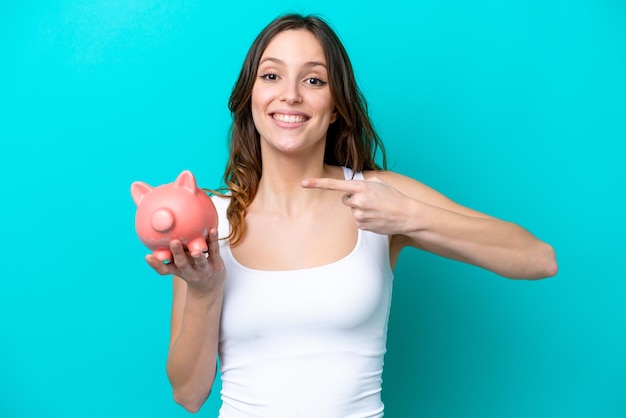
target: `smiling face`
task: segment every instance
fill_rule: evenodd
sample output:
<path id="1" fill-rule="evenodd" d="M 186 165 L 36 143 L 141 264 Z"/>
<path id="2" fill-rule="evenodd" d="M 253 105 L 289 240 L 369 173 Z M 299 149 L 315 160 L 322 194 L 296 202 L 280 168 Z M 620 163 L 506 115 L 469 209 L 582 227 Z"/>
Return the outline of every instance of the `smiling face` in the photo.
<path id="1" fill-rule="evenodd" d="M 327 131 L 330 123 L 335 122 L 336 114 L 328 82 L 328 76 L 325 56 L 321 44 L 311 32 L 303 29 L 281 31 L 270 42 L 261 57 L 255 82 L 252 91 L 251 104 L 253 120 L 261 139 L 261 149 L 293 154 L 308 155 L 314 150 L 323 156 Z"/>

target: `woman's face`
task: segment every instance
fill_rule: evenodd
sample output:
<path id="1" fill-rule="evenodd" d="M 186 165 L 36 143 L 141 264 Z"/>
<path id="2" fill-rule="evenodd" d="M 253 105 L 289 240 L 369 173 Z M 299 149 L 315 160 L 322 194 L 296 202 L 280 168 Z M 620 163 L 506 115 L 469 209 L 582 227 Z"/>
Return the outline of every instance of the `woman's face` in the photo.
<path id="1" fill-rule="evenodd" d="M 262 149 L 267 148 L 284 153 L 303 155 L 310 155 L 313 149 L 323 152 L 329 124 L 335 121 L 336 116 L 328 82 L 327 66 L 322 45 L 310 31 L 300 29 L 283 31 L 274 36 L 263 53 L 259 64 L 257 77 L 253 87 L 251 101 L 253 120 L 261 138 Z"/>

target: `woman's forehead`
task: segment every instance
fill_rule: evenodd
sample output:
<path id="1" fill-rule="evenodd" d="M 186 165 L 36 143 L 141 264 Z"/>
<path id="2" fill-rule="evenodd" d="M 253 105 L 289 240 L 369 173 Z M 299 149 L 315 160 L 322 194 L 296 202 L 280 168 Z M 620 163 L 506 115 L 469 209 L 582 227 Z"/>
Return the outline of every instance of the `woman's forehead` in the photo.
<path id="1" fill-rule="evenodd" d="M 270 60 L 279 63 L 289 64 L 290 63 L 309 63 L 316 62 L 326 66 L 326 61 L 324 51 L 321 43 L 314 34 L 307 30 L 303 29 L 292 30 L 281 31 L 271 39 L 264 51 L 261 57 L 261 63 L 266 60 Z"/>

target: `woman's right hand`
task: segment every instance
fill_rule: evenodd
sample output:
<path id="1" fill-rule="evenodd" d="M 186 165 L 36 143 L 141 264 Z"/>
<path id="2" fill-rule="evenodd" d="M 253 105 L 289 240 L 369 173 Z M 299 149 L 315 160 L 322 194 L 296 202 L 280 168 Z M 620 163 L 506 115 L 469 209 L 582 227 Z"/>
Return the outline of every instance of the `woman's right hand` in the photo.
<path id="1" fill-rule="evenodd" d="M 148 254 L 145 258 L 148 264 L 159 274 L 163 276 L 168 275 L 173 275 L 181 278 L 187 283 L 188 289 L 201 294 L 209 293 L 222 286 L 225 278 L 225 268 L 219 250 L 219 243 L 216 229 L 212 229 L 209 233 L 207 241 L 208 247 L 208 252 L 195 255 L 190 254 L 184 247 L 180 240 L 172 240 L 170 243 L 170 251 L 172 252 L 173 260 L 166 264 L 159 260 L 153 254 Z"/>

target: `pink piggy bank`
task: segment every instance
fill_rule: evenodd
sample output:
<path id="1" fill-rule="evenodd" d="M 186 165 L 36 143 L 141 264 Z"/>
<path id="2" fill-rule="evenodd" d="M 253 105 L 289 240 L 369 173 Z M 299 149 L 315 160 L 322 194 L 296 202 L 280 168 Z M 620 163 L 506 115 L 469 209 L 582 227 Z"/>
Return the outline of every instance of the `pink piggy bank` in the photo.
<path id="1" fill-rule="evenodd" d="M 131 186 L 131 195 L 137 207 L 135 221 L 136 231 L 140 239 L 152 252 L 155 257 L 162 261 L 170 260 L 172 255 L 169 249 L 169 242 L 173 239 L 179 239 L 194 256 L 208 250 L 206 241 L 209 231 L 218 226 L 218 218 L 216 209 L 210 197 L 202 190 L 198 188 L 193 174 L 186 169 L 177 178 L 175 182 L 154 187 L 139 181 L 133 182 Z"/>

